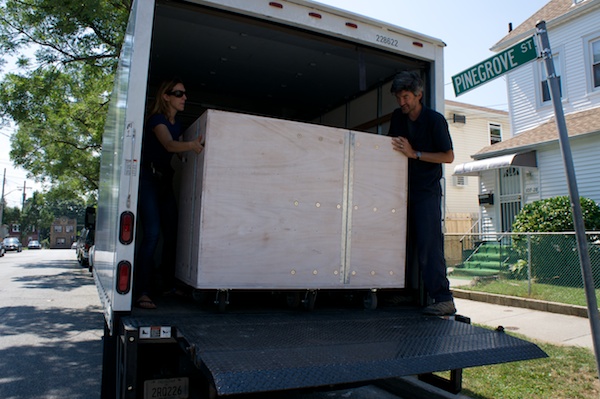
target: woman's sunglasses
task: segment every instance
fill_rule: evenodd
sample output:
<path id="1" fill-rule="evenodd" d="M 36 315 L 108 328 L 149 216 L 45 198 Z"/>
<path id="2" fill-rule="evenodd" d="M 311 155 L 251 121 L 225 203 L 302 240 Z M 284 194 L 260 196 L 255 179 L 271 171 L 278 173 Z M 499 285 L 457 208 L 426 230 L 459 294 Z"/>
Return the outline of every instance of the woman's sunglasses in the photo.
<path id="1" fill-rule="evenodd" d="M 174 96 L 178 98 L 179 98 L 183 97 L 186 93 L 185 91 L 179 90 L 176 90 L 169 92 L 166 94 Z"/>

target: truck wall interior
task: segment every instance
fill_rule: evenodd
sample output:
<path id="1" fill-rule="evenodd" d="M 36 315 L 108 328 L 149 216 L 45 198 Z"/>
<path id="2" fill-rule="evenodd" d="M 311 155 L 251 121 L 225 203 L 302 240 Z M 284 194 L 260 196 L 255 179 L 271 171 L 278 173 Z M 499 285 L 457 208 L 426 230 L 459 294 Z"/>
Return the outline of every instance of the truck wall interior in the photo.
<path id="1" fill-rule="evenodd" d="M 179 114 L 186 128 L 207 109 L 218 109 L 314 123 L 382 134 L 387 133 L 386 118 L 397 105 L 389 90 L 391 79 L 401 70 L 419 70 L 428 82 L 430 63 L 390 52 L 264 20 L 188 3 L 158 2 L 154 20 L 152 48 L 148 82 L 148 101 L 152 100 L 157 87 L 163 80 L 176 75 L 184 81 L 188 99 L 185 112 Z"/>

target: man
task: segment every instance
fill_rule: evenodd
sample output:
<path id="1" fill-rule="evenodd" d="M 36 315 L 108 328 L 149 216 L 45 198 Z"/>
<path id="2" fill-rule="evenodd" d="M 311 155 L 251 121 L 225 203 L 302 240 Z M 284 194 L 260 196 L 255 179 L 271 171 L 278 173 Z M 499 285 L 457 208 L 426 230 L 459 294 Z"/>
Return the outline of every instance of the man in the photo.
<path id="1" fill-rule="evenodd" d="M 390 91 L 394 94 L 400 107 L 394 111 L 391 120 L 389 134 L 392 138 L 393 149 L 402 153 L 408 157 L 408 203 L 407 264 L 412 267 L 416 263 L 420 271 L 424 286 L 433 303 L 424 309 L 425 314 L 438 316 L 455 314 L 456 310 L 446 274 L 443 237 L 441 227 L 442 220 L 441 211 L 441 192 L 442 163 L 451 163 L 454 159 L 453 147 L 446 120 L 443 115 L 422 104 L 424 84 L 419 75 L 414 72 L 402 72 L 395 77 Z"/>

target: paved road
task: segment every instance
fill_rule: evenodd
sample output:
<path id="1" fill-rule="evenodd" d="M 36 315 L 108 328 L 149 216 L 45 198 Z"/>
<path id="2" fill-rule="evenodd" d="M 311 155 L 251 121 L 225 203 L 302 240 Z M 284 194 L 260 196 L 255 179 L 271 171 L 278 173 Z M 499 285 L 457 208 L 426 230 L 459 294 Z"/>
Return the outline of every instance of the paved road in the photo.
<path id="1" fill-rule="evenodd" d="M 86 268 L 79 267 L 73 250 L 25 250 L 20 253 L 10 252 L 0 259 L 0 342 L 0 399 L 48 399 L 52 398 L 69 399 L 98 399 L 100 390 L 103 316 L 92 277 Z"/>

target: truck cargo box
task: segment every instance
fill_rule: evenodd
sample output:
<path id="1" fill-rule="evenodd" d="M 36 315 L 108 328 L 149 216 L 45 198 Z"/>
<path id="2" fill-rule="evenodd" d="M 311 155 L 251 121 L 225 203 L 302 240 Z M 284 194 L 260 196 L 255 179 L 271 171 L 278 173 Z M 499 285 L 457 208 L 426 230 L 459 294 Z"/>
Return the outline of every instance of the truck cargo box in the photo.
<path id="1" fill-rule="evenodd" d="M 184 134 L 186 141 L 201 134 L 205 139 L 205 149 L 200 155 L 188 154 L 181 173 L 177 270 L 177 277 L 191 286 L 201 289 L 347 289 L 405 288 L 405 250 L 407 187 L 407 158 L 392 150 L 389 137 L 280 119 L 213 110 L 207 110 Z"/>

